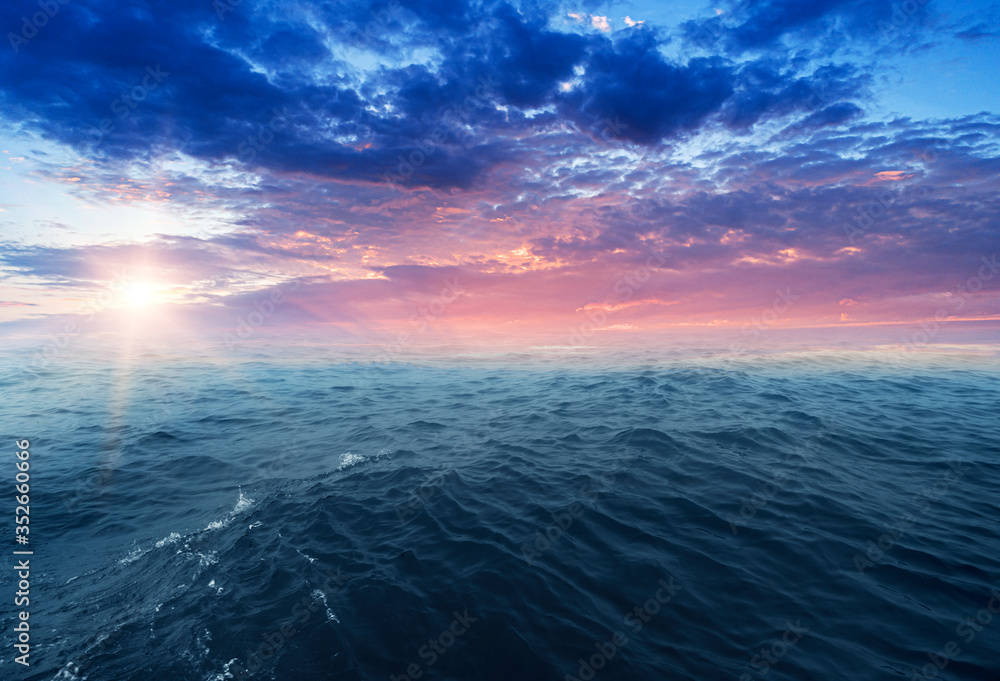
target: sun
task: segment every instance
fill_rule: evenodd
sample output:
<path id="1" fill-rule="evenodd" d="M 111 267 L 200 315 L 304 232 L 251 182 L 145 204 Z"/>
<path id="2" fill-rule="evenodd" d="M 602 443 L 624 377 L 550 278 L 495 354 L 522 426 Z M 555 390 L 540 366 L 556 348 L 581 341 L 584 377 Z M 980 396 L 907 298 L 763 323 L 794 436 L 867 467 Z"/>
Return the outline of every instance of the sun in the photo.
<path id="1" fill-rule="evenodd" d="M 153 286 L 147 282 L 137 281 L 130 284 L 125 288 L 124 295 L 124 300 L 129 307 L 138 308 L 145 307 L 151 304 L 155 301 L 155 290 Z"/>

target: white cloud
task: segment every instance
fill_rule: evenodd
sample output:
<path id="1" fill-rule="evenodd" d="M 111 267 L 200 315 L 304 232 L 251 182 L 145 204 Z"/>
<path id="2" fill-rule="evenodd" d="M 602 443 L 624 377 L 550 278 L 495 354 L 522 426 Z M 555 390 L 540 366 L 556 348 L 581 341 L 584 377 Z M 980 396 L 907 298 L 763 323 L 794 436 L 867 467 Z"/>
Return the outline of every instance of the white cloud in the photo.
<path id="1" fill-rule="evenodd" d="M 591 15 L 591 23 L 593 27 L 605 32 L 611 32 L 611 27 L 607 17 L 605 16 Z"/>
<path id="2" fill-rule="evenodd" d="M 610 32 L 612 29 L 609 21 L 606 16 L 594 15 L 578 12 L 570 12 L 566 15 L 578 23 L 585 23 L 588 19 L 592 27 L 604 32 Z"/>

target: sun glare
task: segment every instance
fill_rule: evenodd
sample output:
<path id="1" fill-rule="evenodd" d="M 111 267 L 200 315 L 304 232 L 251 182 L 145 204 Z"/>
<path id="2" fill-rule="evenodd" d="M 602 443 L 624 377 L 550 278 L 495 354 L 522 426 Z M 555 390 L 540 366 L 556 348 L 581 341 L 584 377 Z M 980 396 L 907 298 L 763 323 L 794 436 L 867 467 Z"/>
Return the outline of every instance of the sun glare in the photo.
<path id="1" fill-rule="evenodd" d="M 153 286 L 147 282 L 133 282 L 125 289 L 124 296 L 125 301 L 130 307 L 137 308 L 145 307 L 153 303 L 155 299 L 154 290 Z"/>

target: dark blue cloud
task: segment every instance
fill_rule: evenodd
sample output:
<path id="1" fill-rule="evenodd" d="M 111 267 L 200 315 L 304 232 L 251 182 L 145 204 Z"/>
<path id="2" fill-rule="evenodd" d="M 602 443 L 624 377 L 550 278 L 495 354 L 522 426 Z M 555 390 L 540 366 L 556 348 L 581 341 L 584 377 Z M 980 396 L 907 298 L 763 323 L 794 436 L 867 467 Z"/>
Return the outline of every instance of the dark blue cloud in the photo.
<path id="1" fill-rule="evenodd" d="M 266 60 L 269 64 L 279 68 L 284 64 L 298 60 L 314 64 L 325 58 L 329 57 L 329 52 L 323 44 L 321 36 L 309 27 L 295 26 L 289 26 L 270 34 L 264 41 L 257 53 L 262 60 Z"/>
<path id="2" fill-rule="evenodd" d="M 544 29 L 545 17 L 537 17 L 526 22 L 511 6 L 505 5 L 499 8 L 497 15 L 501 28 L 501 33 L 491 47 L 490 61 L 492 66 L 503 75 L 501 90 L 505 99 L 514 106 L 527 107 L 537 106 L 547 100 L 555 91 L 559 82 L 566 80 L 572 75 L 574 66 L 580 63 L 585 53 L 586 41 L 580 36 L 558 33 Z"/>
<path id="3" fill-rule="evenodd" d="M 854 104 L 849 102 L 841 102 L 843 103 L 834 104 L 815 112 L 803 120 L 800 124 L 802 128 L 811 128 L 835 125 L 839 125 L 854 119 L 858 118 L 863 115 L 864 111 Z"/>
<path id="4" fill-rule="evenodd" d="M 970 41 L 986 40 L 990 39 L 994 40 L 1000 37 L 1000 31 L 997 27 L 986 22 L 980 22 L 970 27 L 955 33 L 955 37 L 963 40 Z"/>
<path id="5" fill-rule="evenodd" d="M 841 100 L 863 97 L 868 89 L 867 78 L 853 67 L 845 65 L 827 65 L 817 68 L 807 76 L 798 76 L 794 70 L 783 66 L 778 60 L 761 60 L 747 64 L 739 71 L 735 80 L 738 88 L 736 95 L 727 102 L 722 112 L 722 118 L 730 128 L 737 130 L 748 129 L 765 117 L 772 117 L 804 112 L 814 116 L 821 110 L 837 103 L 860 111 L 858 106 Z"/>
<path id="6" fill-rule="evenodd" d="M 582 88 L 561 98 L 562 110 L 584 127 L 605 138 L 620 137 L 641 143 L 657 142 L 665 137 L 694 129 L 711 114 L 717 112 L 734 93 L 735 70 L 716 59 L 694 59 L 683 65 L 670 64 L 658 50 L 658 43 L 652 31 L 637 30 L 616 41 L 603 41 L 589 54 Z"/>
<path id="7" fill-rule="evenodd" d="M 681 27 L 681 32 L 687 42 L 707 50 L 739 53 L 749 50 L 766 50 L 778 48 L 783 38 L 795 39 L 812 48 L 828 49 L 841 47 L 845 41 L 875 41 L 910 33 L 924 23 L 921 17 L 924 13 L 926 1 L 915 0 L 911 3 L 900 3 L 893 0 L 814 0 L 806 2 L 798 0 L 730 0 L 722 3 L 723 13 L 704 19 L 685 22 Z"/>
<path id="8" fill-rule="evenodd" d="M 234 6 L 186 0 L 122 6 L 113 2 L 68 3 L 18 51 L 0 51 L 0 99 L 7 117 L 107 164 L 178 152 L 213 163 L 240 163 L 275 173 L 305 173 L 318 178 L 410 188 L 473 188 L 498 167 L 524 161 L 523 138 L 573 126 L 604 142 L 629 142 L 652 146 L 714 124 L 745 131 L 763 120 L 810 112 L 858 93 L 861 76 L 846 67 L 816 68 L 814 64 L 778 53 L 747 62 L 712 56 L 673 61 L 663 54 L 663 34 L 646 26 L 613 35 L 564 33 L 549 28 L 550 15 L 538 5 L 455 1 L 315 3 L 297 16 L 271 4 L 246 0 Z M 4 26 L 19 31 L 20 18 L 38 11 L 33 0 L 12 0 L 4 5 Z M 789 27 L 816 13 L 772 2 Z M 424 63 L 411 63 L 417 51 L 429 55 Z M 368 65 L 355 61 L 361 48 Z M 762 21 L 756 9 L 746 21 Z M 561 84 L 579 79 L 567 93 Z M 840 5 L 826 2 L 827 14 Z"/>

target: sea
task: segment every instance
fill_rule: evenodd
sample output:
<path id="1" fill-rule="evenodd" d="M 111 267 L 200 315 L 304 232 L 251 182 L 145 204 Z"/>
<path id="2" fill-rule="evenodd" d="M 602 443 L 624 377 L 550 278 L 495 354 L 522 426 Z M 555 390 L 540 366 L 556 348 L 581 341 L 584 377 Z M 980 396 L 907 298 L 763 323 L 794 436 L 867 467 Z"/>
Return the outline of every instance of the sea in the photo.
<path id="1" fill-rule="evenodd" d="M 1000 358 L 991 348 L 939 349 L 899 357 L 890 350 L 782 352 L 750 357 L 704 351 L 615 354 L 550 350 L 403 358 L 373 362 L 330 351 L 276 348 L 225 354 L 180 352 L 72 353 L 26 372 L 14 356 L 4 358 L 2 488 L 6 489 L 0 540 L 7 548 L 0 583 L 0 678 L 13 680 L 178 681 L 249 679 L 572 681 L 643 679 L 762 681 L 940 679 L 996 681 L 1000 674 Z M 30 451 L 30 531 L 27 544 L 15 544 L 15 454 Z M 18 580 L 13 550 L 30 550 L 30 605 L 14 606 Z M 15 662 L 19 611 L 30 611 L 30 665 Z"/>

